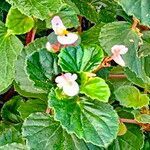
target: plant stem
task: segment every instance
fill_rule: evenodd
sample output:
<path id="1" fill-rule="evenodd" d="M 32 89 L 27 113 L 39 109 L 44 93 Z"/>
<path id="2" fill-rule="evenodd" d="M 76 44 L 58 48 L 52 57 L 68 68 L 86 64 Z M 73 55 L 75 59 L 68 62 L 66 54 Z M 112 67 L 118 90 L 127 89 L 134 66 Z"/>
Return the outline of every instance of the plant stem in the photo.
<path id="1" fill-rule="evenodd" d="M 33 42 L 35 37 L 36 29 L 35 28 L 33 29 L 29 32 L 27 33 L 26 40 L 26 45 L 27 45 L 32 42 Z"/>
<path id="2" fill-rule="evenodd" d="M 139 22 L 139 20 L 137 18 L 133 17 L 133 21 L 134 21 L 132 25 L 132 29 L 135 30 L 136 30 L 137 26 Z"/>
<path id="3" fill-rule="evenodd" d="M 130 119 L 120 118 L 120 122 L 126 123 L 137 124 L 139 123 L 133 119 Z"/>
<path id="4" fill-rule="evenodd" d="M 80 24 L 80 25 L 77 29 L 78 33 L 81 34 L 82 32 L 82 16 L 78 16 L 78 17 Z"/>
<path id="5" fill-rule="evenodd" d="M 109 77 L 109 79 L 115 79 L 116 78 L 123 79 L 127 78 L 126 75 L 122 74 L 110 74 Z"/>

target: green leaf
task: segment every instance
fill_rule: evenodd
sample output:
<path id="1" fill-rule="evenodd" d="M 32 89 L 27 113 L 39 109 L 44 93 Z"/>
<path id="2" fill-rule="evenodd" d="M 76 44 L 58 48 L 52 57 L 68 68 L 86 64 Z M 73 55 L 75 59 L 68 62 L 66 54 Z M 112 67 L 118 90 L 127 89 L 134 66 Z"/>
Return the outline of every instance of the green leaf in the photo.
<path id="1" fill-rule="evenodd" d="M 99 150 L 99 148 L 91 144 L 88 144 L 83 141 L 84 140 L 80 140 L 74 135 L 69 135 L 61 126 L 59 122 L 54 121 L 53 117 L 50 116 L 50 115 L 42 113 L 33 113 L 24 121 L 23 128 L 23 135 L 27 140 L 27 142 L 30 148 L 36 150 L 78 150 L 82 149 L 83 150 Z"/>
<path id="2" fill-rule="evenodd" d="M 99 16 L 98 12 L 97 12 L 95 7 L 94 6 L 94 5 L 91 0 L 83 0 L 85 1 L 79 0 L 72 0 L 72 3 L 73 1 L 79 10 L 81 15 L 84 16 L 91 21 L 95 23 L 99 22 Z"/>
<path id="3" fill-rule="evenodd" d="M 149 55 L 150 55 L 150 31 L 144 31 L 146 32 L 142 32 L 143 36 L 142 35 L 143 43 L 138 52 L 139 56 L 141 57 L 145 57 Z"/>
<path id="4" fill-rule="evenodd" d="M 28 57 L 27 62 L 27 66 L 26 68 L 29 75 L 30 79 L 34 81 L 35 85 L 36 86 L 46 91 L 49 91 L 53 85 L 52 80 L 58 73 L 59 75 L 60 70 L 59 66 L 57 64 L 58 59 L 56 54 L 50 52 L 45 48 L 33 53 L 33 54 Z"/>
<path id="5" fill-rule="evenodd" d="M 141 94 L 139 90 L 135 87 L 133 86 L 129 86 L 125 85 L 127 86 L 123 86 L 117 89 L 115 92 L 116 99 L 120 102 L 120 104 L 127 107 L 140 108 L 149 104 L 149 97 L 145 94 Z"/>
<path id="6" fill-rule="evenodd" d="M 134 116 L 136 121 L 140 123 L 145 123 L 143 124 L 149 123 L 150 125 L 150 114 L 142 114 L 139 110 L 135 110 L 131 112 L 135 115 Z"/>
<path id="7" fill-rule="evenodd" d="M 9 3 L 14 7 L 16 8 L 22 13 L 28 16 L 32 16 L 39 19 L 43 20 L 47 18 L 49 14 L 50 16 L 51 14 L 51 16 L 58 12 L 65 3 L 62 3 L 65 1 L 61 0 L 50 0 L 52 1 L 46 0 L 41 1 L 37 0 L 29 0 L 31 1 L 25 0 L 5 0 Z"/>
<path id="8" fill-rule="evenodd" d="M 96 66 L 100 64 L 103 58 L 103 52 L 101 48 L 97 45 L 89 45 L 87 46 L 82 46 L 70 47 L 62 49 L 59 55 L 59 64 L 61 67 L 63 71 L 70 72 L 90 71 L 92 71 Z"/>
<path id="9" fill-rule="evenodd" d="M 82 33 L 81 37 L 82 41 L 83 44 L 86 45 L 91 44 L 95 44 L 100 45 L 98 40 L 100 31 L 102 27 L 104 24 L 100 23 L 102 24 L 98 24 L 94 26 L 88 30 Z"/>
<path id="10" fill-rule="evenodd" d="M 14 34 L 23 34 L 28 32 L 32 29 L 34 25 L 34 21 L 32 17 L 29 17 L 23 14 L 17 9 L 11 8 L 8 13 L 7 16 L 6 21 L 6 25 L 10 31 Z"/>
<path id="11" fill-rule="evenodd" d="M 90 142 L 98 146 L 106 147 L 116 138 L 118 130 L 118 117 L 116 113 L 109 104 L 106 104 L 101 102 L 97 100 L 93 100 L 89 98 L 83 97 L 76 97 L 68 99 L 69 98 L 58 98 L 61 97 L 52 90 L 50 94 L 49 95 L 49 100 L 48 102 L 50 107 L 54 108 L 54 115 L 55 119 L 60 121 L 62 125 L 67 131 L 69 133 L 75 133 L 80 139 L 84 139 L 86 142 Z"/>
<path id="12" fill-rule="evenodd" d="M 2 108 L 1 113 L 3 119 L 10 122 L 17 123 L 21 121 L 21 118 L 19 112 L 17 110 L 21 103 L 23 99 L 19 96 L 15 96 L 17 97 L 14 97 L 10 100 L 5 103 Z"/>
<path id="13" fill-rule="evenodd" d="M 95 77 L 87 77 L 89 76 L 85 73 L 81 73 L 81 81 L 80 92 L 88 96 L 93 99 L 96 99 L 103 102 L 108 102 L 108 100 L 110 96 L 110 91 L 108 86 L 105 81 L 106 80 L 101 79 L 103 78 Z"/>
<path id="14" fill-rule="evenodd" d="M 66 5 L 62 8 L 61 9 L 59 12 L 60 13 L 55 14 L 57 15 L 62 19 L 63 23 L 65 26 L 65 27 L 70 28 L 75 27 L 76 29 L 79 25 L 79 20 L 77 16 L 77 14 L 79 14 L 77 9 L 76 11 L 76 6 L 72 5 L 74 4 L 72 2 L 69 7 L 69 5 Z M 47 19 L 46 20 L 46 27 L 48 28 L 52 28 L 52 24 L 51 26 L 50 20 L 51 20 L 53 16 L 52 16 Z M 70 3 L 70 0 L 69 1 Z"/>
<path id="15" fill-rule="evenodd" d="M 128 15 L 133 16 L 137 18 L 141 21 L 142 24 L 150 26 L 150 5 L 148 5 L 149 1 L 150 0 L 125 0 L 127 1 L 121 0 L 117 0 L 119 5 L 123 6 L 122 7 Z"/>
<path id="16" fill-rule="evenodd" d="M 136 32 L 131 29 L 131 24 L 130 24 L 126 22 L 115 22 L 107 24 L 106 25 L 102 27 L 99 40 L 101 45 L 108 55 L 112 55 L 111 50 L 112 46 L 117 45 L 124 45 L 128 48 L 128 52 L 124 55 L 122 55 L 126 65 L 126 69 L 130 68 L 128 69 L 134 74 L 135 72 L 135 75 L 134 79 L 132 75 L 130 78 L 132 82 L 133 79 L 134 83 L 136 79 L 135 78 L 140 78 L 145 85 L 144 87 L 148 89 L 150 87 L 149 82 L 150 84 L 150 79 L 146 74 L 144 69 L 143 68 L 143 60 L 137 57 L 137 52 L 139 45 L 139 37 Z"/>
<path id="17" fill-rule="evenodd" d="M 148 91 L 150 91 L 150 83 L 147 79 L 146 82 L 143 78 L 137 77 L 137 74 L 132 71 L 128 68 L 125 69 L 125 73 L 127 76 L 128 80 L 139 86 L 144 88 Z"/>
<path id="18" fill-rule="evenodd" d="M 111 49 L 114 45 L 124 45 L 128 48 L 128 52 L 124 55 L 122 55 L 123 58 L 125 62 L 126 66 L 127 67 L 128 67 L 135 72 L 140 69 L 137 65 L 140 64 L 140 63 L 137 57 L 137 53 L 136 55 L 138 48 L 139 38 L 137 34 L 133 31 L 131 29 L 131 24 L 130 24 L 126 22 L 112 22 L 114 23 L 109 23 L 103 26 L 100 33 L 100 37 L 99 40 L 101 45 L 108 55 L 112 56 Z"/>
<path id="19" fill-rule="evenodd" d="M 121 122 L 119 125 L 118 136 L 120 136 L 124 135 L 127 131 L 126 125 L 125 124 Z"/>
<path id="20" fill-rule="evenodd" d="M 3 128 L 0 132 L 0 147 L 4 145 L 9 144 L 14 142 L 19 143 L 23 143 L 23 140 L 20 132 L 13 127 L 5 127 L 7 128 Z"/>
<path id="21" fill-rule="evenodd" d="M 38 112 L 42 112 L 46 111 L 47 106 L 47 102 L 45 100 L 37 99 L 30 99 L 25 102 L 22 102 L 18 109 L 18 112 L 22 115 L 20 116 L 24 119 L 28 117 L 31 113 Z"/>
<path id="22" fill-rule="evenodd" d="M 0 21 L 4 21 L 3 22 L 5 21 L 5 17 L 10 7 L 10 3 L 9 5 L 5 0 L 0 0 L 0 5 L 1 3 L 0 8 Z"/>
<path id="23" fill-rule="evenodd" d="M 0 92 L 6 89 L 12 82 L 14 78 L 15 68 L 14 69 L 15 62 L 17 59 L 17 57 L 21 51 L 23 47 L 22 43 L 21 42 L 17 37 L 13 35 L 9 35 L 9 33 L 7 33 L 7 29 L 1 21 L 0 23 L 0 55 L 1 59 L 0 68 L 1 69 L 0 74 Z"/>
<path id="24" fill-rule="evenodd" d="M 0 147 L 0 150 L 29 150 L 29 148 L 22 144 L 14 143 L 10 144 L 8 144 Z"/>
<path id="25" fill-rule="evenodd" d="M 108 150 L 139 150 L 143 147 L 144 137 L 141 130 L 139 126 L 132 124 L 127 124 L 126 127 L 127 125 L 127 130 L 126 134 L 122 135 L 123 136 L 118 136 L 111 145 L 112 146 L 108 147 Z"/>
<path id="26" fill-rule="evenodd" d="M 15 88 L 19 94 L 20 94 L 27 97 L 42 98 L 42 100 L 45 96 L 45 92 L 43 90 L 35 88 L 34 83 L 33 81 L 29 80 L 28 76 L 26 72 L 25 65 L 26 67 L 26 57 L 28 57 L 32 53 L 39 50 L 40 49 L 44 48 L 46 44 L 47 40 L 46 36 L 41 38 L 37 39 L 24 48 L 17 60 L 15 69 L 15 79 L 16 85 L 15 83 Z"/>

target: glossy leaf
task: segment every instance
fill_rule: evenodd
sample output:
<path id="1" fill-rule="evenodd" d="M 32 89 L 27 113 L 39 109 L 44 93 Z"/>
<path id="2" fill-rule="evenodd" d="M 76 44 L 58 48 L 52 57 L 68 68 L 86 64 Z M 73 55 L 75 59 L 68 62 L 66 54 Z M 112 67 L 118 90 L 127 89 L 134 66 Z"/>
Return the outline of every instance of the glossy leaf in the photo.
<path id="1" fill-rule="evenodd" d="M 7 15 L 6 24 L 6 25 L 10 31 L 14 34 L 23 34 L 28 32 L 32 29 L 34 25 L 34 21 L 32 17 L 29 17 L 23 14 L 18 10 L 13 8 L 11 8 L 8 13 Z"/>
<path id="2" fill-rule="evenodd" d="M 118 136 L 117 139 L 114 140 L 114 141 L 108 149 L 109 150 L 126 150 L 124 149 L 131 150 L 139 150 L 143 147 L 144 137 L 141 130 L 140 131 L 140 127 L 136 125 L 132 124 L 127 124 L 126 127 L 127 125 L 127 130 L 126 134 L 122 135 L 123 136 Z"/>
<path id="3" fill-rule="evenodd" d="M 8 144 L 0 147 L 0 150 L 13 150 L 11 149 L 16 150 L 29 150 L 29 148 L 22 144 L 14 143 L 10 144 Z"/>
<path id="4" fill-rule="evenodd" d="M 45 112 L 47 107 L 47 102 L 45 100 L 37 99 L 30 99 L 25 102 L 22 102 L 18 109 L 18 111 L 23 119 L 27 118 L 31 113 L 38 112 Z"/>
<path id="5" fill-rule="evenodd" d="M 70 135 L 62 128 L 59 122 L 55 121 L 54 120 L 50 115 L 42 113 L 33 113 L 24 121 L 23 128 L 23 134 L 24 136 L 27 140 L 28 145 L 31 149 L 38 150 L 56 150 L 54 149 L 61 150 L 81 150 L 79 149 L 86 150 L 100 150 L 98 147 L 91 144 L 86 144 L 83 140 L 79 140 L 76 136 L 72 134 Z"/>
<path id="6" fill-rule="evenodd" d="M 127 1 L 121 0 L 117 0 L 119 4 L 120 4 L 127 14 L 133 16 L 137 18 L 141 21 L 142 24 L 150 26 L 150 5 L 147 4 L 149 4 L 149 0 L 125 0 Z"/>
<path id="7" fill-rule="evenodd" d="M 34 83 L 34 82 L 30 80 L 28 76 L 25 68 L 26 62 L 26 57 L 27 57 L 32 53 L 41 49 L 45 47 L 47 40 L 46 36 L 41 38 L 37 39 L 33 42 L 29 44 L 29 45 L 25 47 L 19 56 L 16 62 L 15 73 L 15 79 L 16 85 L 15 83 L 15 88 L 19 94 L 23 95 L 23 96 L 39 98 L 44 98 L 44 94 L 45 92 L 41 89 L 39 89 L 35 88 Z"/>
<path id="8" fill-rule="evenodd" d="M 23 46 L 20 40 L 15 36 L 8 33 L 6 28 L 2 22 L 0 22 L 0 55 L 1 59 L 0 68 L 1 68 L 0 75 L 0 92 L 6 89 L 12 82 L 14 78 L 15 68 L 14 69 L 15 62 L 17 59 L 17 57 L 21 51 L 23 47 Z"/>
<path id="9" fill-rule="evenodd" d="M 97 77 L 87 77 L 89 76 L 85 73 L 82 73 L 81 76 L 81 80 L 80 93 L 82 93 L 93 99 L 96 99 L 103 102 L 108 102 L 108 100 L 110 96 L 110 91 L 108 86 L 105 81 L 101 78 Z"/>
<path id="10" fill-rule="evenodd" d="M 93 100 L 89 98 L 83 97 L 76 97 L 68 99 L 69 98 L 60 97 L 58 93 L 57 94 L 52 90 L 50 94 L 49 95 L 49 100 L 48 102 L 50 107 L 54 108 L 54 115 L 55 119 L 60 121 L 63 127 L 70 133 L 75 133 L 80 139 L 84 139 L 87 142 L 91 142 L 96 145 L 104 147 L 106 147 L 116 138 L 118 130 L 118 117 L 116 113 L 109 104 L 106 104 L 101 102 L 97 100 Z"/>
<path id="11" fill-rule="evenodd" d="M 49 91 L 51 89 L 53 85 L 52 81 L 53 77 L 55 77 L 58 73 L 59 75 L 60 70 L 59 66 L 57 64 L 57 55 L 53 53 L 47 51 L 46 47 L 45 49 L 42 49 L 37 52 L 35 52 L 30 56 L 28 57 L 27 62 L 27 68 L 26 68 L 29 75 L 30 79 L 34 81 L 36 87 L 37 86 L 39 88 L 44 89 L 42 90 Z"/>
<path id="12" fill-rule="evenodd" d="M 141 94 L 139 90 L 136 87 L 132 86 L 123 86 L 119 88 L 115 91 L 116 100 L 117 99 L 120 103 L 120 104 L 127 107 L 140 108 L 144 106 L 147 106 L 149 103 L 149 97 L 145 94 Z"/>
<path id="13" fill-rule="evenodd" d="M 98 65 L 99 65 L 103 58 L 103 52 L 101 48 L 99 46 L 95 45 L 89 45 L 87 46 L 82 46 L 70 47 L 62 49 L 59 55 L 59 64 L 61 67 L 63 71 L 70 72 L 90 71 L 91 71 Z"/>

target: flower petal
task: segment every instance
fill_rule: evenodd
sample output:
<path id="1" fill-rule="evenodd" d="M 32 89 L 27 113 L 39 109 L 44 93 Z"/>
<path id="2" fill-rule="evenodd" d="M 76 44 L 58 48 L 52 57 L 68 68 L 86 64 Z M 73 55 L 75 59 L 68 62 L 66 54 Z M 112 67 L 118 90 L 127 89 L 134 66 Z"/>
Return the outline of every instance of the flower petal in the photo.
<path id="1" fill-rule="evenodd" d="M 46 46 L 47 50 L 50 51 L 51 49 L 52 48 L 50 43 L 48 42 L 47 41 Z"/>
<path id="2" fill-rule="evenodd" d="M 77 82 L 74 82 L 71 86 L 67 85 L 69 86 L 65 86 L 63 87 L 63 91 L 66 95 L 70 96 L 74 96 L 78 94 L 79 92 L 79 84 L 78 86 Z"/>
<path id="3" fill-rule="evenodd" d="M 115 45 L 111 48 L 111 52 L 114 54 L 123 54 L 127 53 L 128 49 L 128 48 L 123 45 Z"/>
<path id="4" fill-rule="evenodd" d="M 120 55 L 116 56 L 112 56 L 112 58 L 115 62 L 121 66 L 125 66 L 125 63 L 123 59 Z"/>
<path id="5" fill-rule="evenodd" d="M 65 29 L 66 31 L 66 28 L 63 23 L 59 16 L 54 16 L 56 17 L 53 17 L 52 21 L 51 19 L 52 28 L 54 31 L 56 35 L 58 35 L 64 31 Z"/>
<path id="6" fill-rule="evenodd" d="M 78 35 L 74 33 L 68 33 L 67 35 L 61 36 L 57 36 L 57 39 L 59 43 L 64 45 L 68 44 L 72 44 L 76 42 L 78 39 Z"/>

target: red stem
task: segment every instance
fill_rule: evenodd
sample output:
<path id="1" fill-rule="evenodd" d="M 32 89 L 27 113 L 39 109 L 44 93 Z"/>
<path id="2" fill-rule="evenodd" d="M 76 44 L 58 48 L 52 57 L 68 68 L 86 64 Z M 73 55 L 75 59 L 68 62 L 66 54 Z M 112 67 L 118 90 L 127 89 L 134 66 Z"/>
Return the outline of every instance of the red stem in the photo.
<path id="1" fill-rule="evenodd" d="M 26 45 L 27 45 L 32 42 L 33 42 L 35 37 L 36 29 L 32 29 L 31 31 L 27 33 L 26 40 Z"/>
<path id="2" fill-rule="evenodd" d="M 137 124 L 139 123 L 133 119 L 130 119 L 120 118 L 120 122 L 126 123 Z"/>

